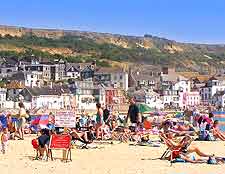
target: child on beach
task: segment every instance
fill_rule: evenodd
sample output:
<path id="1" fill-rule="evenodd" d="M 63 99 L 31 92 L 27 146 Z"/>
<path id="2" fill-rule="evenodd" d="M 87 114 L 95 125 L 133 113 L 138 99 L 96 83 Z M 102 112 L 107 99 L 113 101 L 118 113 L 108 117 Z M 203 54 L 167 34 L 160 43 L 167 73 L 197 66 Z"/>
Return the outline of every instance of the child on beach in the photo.
<path id="1" fill-rule="evenodd" d="M 38 159 L 45 160 L 49 154 L 48 153 L 48 149 L 50 138 L 50 134 L 49 130 L 45 129 L 43 129 L 40 131 L 41 135 L 37 138 L 32 140 L 31 143 L 33 147 L 36 151 L 37 155 L 35 159 L 37 160 Z M 44 153 L 46 153 L 46 158 L 44 158 Z"/>
<path id="2" fill-rule="evenodd" d="M 8 144 L 8 140 L 9 136 L 8 134 L 8 130 L 9 129 L 5 128 L 4 127 L 3 132 L 1 136 L 1 151 L 4 155 L 6 153 Z"/>

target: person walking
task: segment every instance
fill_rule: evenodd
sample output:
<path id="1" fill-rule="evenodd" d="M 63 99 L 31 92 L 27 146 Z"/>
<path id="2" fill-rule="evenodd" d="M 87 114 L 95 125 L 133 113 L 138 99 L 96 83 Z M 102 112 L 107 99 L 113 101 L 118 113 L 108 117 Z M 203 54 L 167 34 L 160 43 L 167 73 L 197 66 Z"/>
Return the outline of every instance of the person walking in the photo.
<path id="1" fill-rule="evenodd" d="M 101 107 L 101 105 L 102 104 L 98 103 L 96 105 L 97 112 L 96 117 L 96 138 L 98 139 L 102 138 L 100 136 L 100 131 L 102 126 L 104 122 L 103 117 L 103 111 Z"/>
<path id="2" fill-rule="evenodd" d="M 138 106 L 137 107 L 135 99 L 133 96 L 130 100 L 130 104 L 128 112 L 126 119 L 126 123 L 128 123 L 129 118 L 132 125 L 130 126 L 137 127 L 138 123 L 141 123 L 142 122 L 141 118 L 142 120 L 141 116 Z"/>

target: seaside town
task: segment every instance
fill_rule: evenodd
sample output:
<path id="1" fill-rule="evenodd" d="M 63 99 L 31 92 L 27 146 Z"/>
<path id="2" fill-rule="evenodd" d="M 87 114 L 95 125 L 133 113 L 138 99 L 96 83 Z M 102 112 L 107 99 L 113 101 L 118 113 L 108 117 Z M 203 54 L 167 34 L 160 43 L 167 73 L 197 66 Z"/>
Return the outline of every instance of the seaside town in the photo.
<path id="1" fill-rule="evenodd" d="M 71 63 L 58 59 L 51 61 L 47 59 L 39 58 L 32 56 L 23 59 L 13 58 L 2 59 L 0 67 L 1 86 L 0 101 L 0 109 L 3 110 L 7 109 L 12 110 L 18 109 L 18 103 L 22 101 L 26 109 L 30 111 L 47 110 L 51 111 L 64 110 L 72 110 L 78 113 L 84 110 L 91 112 L 96 110 L 95 104 L 100 103 L 104 106 L 108 107 L 112 110 L 119 112 L 127 112 L 129 104 L 129 97 L 135 97 L 137 103 L 143 103 L 150 107 L 152 111 L 163 110 L 177 110 L 181 111 L 187 109 L 201 108 L 210 109 L 216 109 L 219 111 L 223 111 L 225 104 L 225 78 L 224 69 L 220 69 L 213 74 L 200 74 L 196 72 L 176 72 L 175 68 L 164 67 L 149 65 L 145 65 L 125 67 L 97 67 L 95 61 L 88 63 Z"/>
<path id="2" fill-rule="evenodd" d="M 224 174 L 225 168 L 225 30 L 225 2 L 219 1 L 170 1 L 87 1 L 81 0 L 53 1 L 49 0 L 41 1 L 1 1 L 0 11 L 0 174 L 75 174 L 197 174 Z"/>

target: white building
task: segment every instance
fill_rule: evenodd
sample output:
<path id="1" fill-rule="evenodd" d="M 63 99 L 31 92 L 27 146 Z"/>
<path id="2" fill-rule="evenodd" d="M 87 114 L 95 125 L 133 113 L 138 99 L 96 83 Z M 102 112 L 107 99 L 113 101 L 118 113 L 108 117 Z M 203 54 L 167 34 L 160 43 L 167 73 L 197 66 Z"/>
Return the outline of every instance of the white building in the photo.
<path id="1" fill-rule="evenodd" d="M 7 107 L 5 106 L 6 102 L 6 96 L 7 90 L 4 88 L 0 88 L 0 109 L 3 108 Z"/>
<path id="2" fill-rule="evenodd" d="M 193 91 L 195 90 L 188 92 L 186 98 L 186 106 L 189 107 L 190 106 L 191 107 L 200 105 L 201 101 L 201 97 L 199 93 L 199 91 Z"/>
<path id="3" fill-rule="evenodd" d="M 30 71 L 24 72 L 20 71 L 12 75 L 9 79 L 11 81 L 15 81 L 22 84 L 27 87 L 35 87 L 39 86 L 43 84 L 43 77 L 41 72 L 35 71 Z"/>
<path id="4" fill-rule="evenodd" d="M 213 95 L 212 100 L 212 104 L 216 105 L 215 106 L 224 108 L 225 106 L 225 91 L 218 91 Z"/>
<path id="5" fill-rule="evenodd" d="M 102 67 L 95 70 L 94 77 L 95 81 L 96 81 L 103 84 L 108 87 L 111 87 L 118 88 L 122 89 L 126 91 L 128 90 L 128 74 L 124 69 L 118 68 L 104 68 Z"/>
<path id="6" fill-rule="evenodd" d="M 41 108 L 50 109 L 71 109 L 73 104 L 72 105 L 72 100 L 73 96 L 70 91 L 68 87 L 64 86 L 61 86 L 57 85 L 59 86 L 47 87 L 43 87 L 41 88 L 37 87 L 29 88 L 31 87 L 26 87 L 20 94 L 23 98 L 24 103 L 26 103 L 27 109 Z"/>
<path id="7" fill-rule="evenodd" d="M 43 75 L 39 72 L 38 72 L 32 71 L 34 72 L 26 73 L 25 74 L 25 86 L 30 87 L 40 87 L 40 86 L 42 83 L 41 75 Z"/>
<path id="8" fill-rule="evenodd" d="M 101 85 L 97 85 L 97 86 L 93 84 L 93 81 L 74 81 L 74 83 L 72 84 L 70 84 L 70 88 L 74 96 L 74 100 L 75 106 L 78 110 L 84 110 L 82 109 L 93 111 L 97 110 L 96 109 L 96 103 L 100 103 L 103 107 L 105 104 L 105 90 Z"/>
<path id="9" fill-rule="evenodd" d="M 150 107 L 154 109 L 163 109 L 164 107 L 163 101 L 161 99 L 159 94 L 155 92 L 151 89 L 141 89 L 139 90 L 134 92 L 133 91 L 131 95 L 134 96 L 137 103 L 144 103 L 148 105 Z"/>
<path id="10" fill-rule="evenodd" d="M 66 75 L 65 79 L 79 79 L 80 77 L 80 72 L 79 68 L 73 65 L 70 65 L 66 67 Z"/>
<path id="11" fill-rule="evenodd" d="M 215 93 L 216 95 L 216 92 L 220 91 L 224 91 L 225 89 L 224 81 L 220 81 L 216 78 L 215 77 L 211 77 L 206 83 L 204 87 L 202 87 L 200 91 L 201 99 L 204 104 L 212 104 L 212 98 Z"/>
<path id="12" fill-rule="evenodd" d="M 181 107 L 180 104 L 179 97 L 180 99 L 179 93 L 178 91 L 166 90 L 164 91 L 163 92 L 163 99 L 164 107 L 172 106 L 177 108 L 180 107 Z"/>

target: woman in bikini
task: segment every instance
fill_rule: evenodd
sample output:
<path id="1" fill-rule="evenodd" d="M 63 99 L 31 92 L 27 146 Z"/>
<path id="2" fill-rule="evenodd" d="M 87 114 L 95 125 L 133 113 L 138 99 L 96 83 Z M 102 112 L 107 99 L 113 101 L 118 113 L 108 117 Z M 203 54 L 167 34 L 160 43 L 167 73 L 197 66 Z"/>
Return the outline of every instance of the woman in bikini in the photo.
<path id="1" fill-rule="evenodd" d="M 206 154 L 199 149 L 198 147 L 191 145 L 192 140 L 190 136 L 188 135 L 185 136 L 182 140 L 177 143 L 172 140 L 173 139 L 167 138 L 167 136 L 165 134 L 161 133 L 160 136 L 161 137 L 172 152 L 172 153 L 169 159 L 172 160 L 177 159 L 175 158 L 180 158 L 188 162 L 195 163 L 206 163 L 210 160 L 214 159 L 216 162 L 220 162 L 224 163 L 224 159 L 222 159 L 213 155 Z M 195 152 L 199 157 L 199 158 L 196 157 L 192 154 L 190 154 Z"/>

